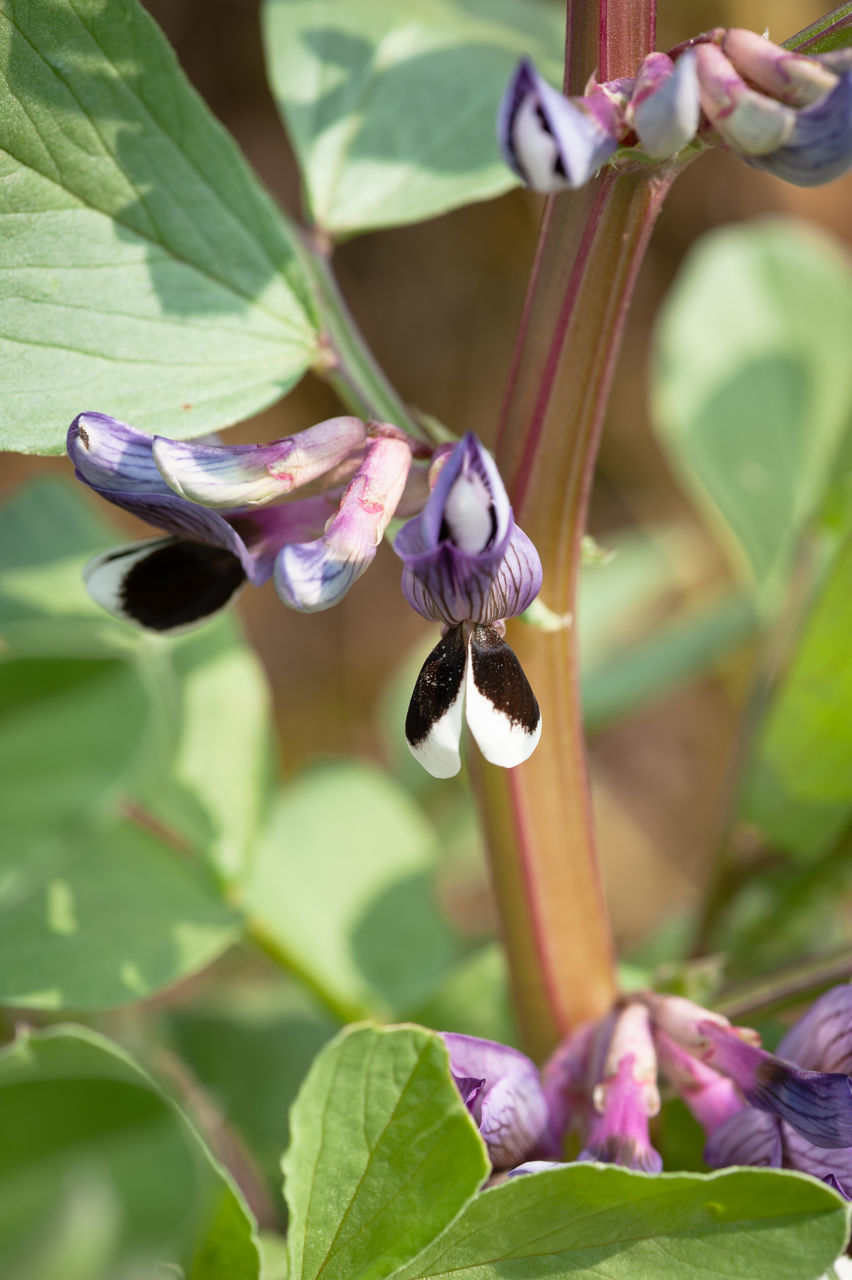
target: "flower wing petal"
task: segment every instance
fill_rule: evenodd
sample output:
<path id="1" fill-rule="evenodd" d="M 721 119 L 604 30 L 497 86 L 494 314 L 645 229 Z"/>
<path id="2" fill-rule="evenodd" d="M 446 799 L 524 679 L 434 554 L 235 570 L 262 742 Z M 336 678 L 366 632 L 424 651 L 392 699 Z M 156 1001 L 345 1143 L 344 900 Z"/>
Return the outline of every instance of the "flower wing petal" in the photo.
<path id="1" fill-rule="evenodd" d="M 466 655 L 461 625 L 448 632 L 432 651 L 418 674 L 406 718 L 405 731 L 409 748 L 414 756 L 432 776 L 442 778 L 454 776 L 461 767 L 459 744 L 462 725 Z M 461 1069 L 456 1074 L 475 1076 L 476 1072 Z"/>
<path id="2" fill-rule="evenodd" d="M 93 600 L 113 615 L 160 634 L 178 634 L 208 620 L 227 606 L 247 580 L 240 558 L 224 548 L 170 537 L 147 540 L 120 547 L 93 558 L 83 569 L 84 580 Z"/>
<path id="3" fill-rule="evenodd" d="M 485 759 L 503 767 L 513 767 L 527 759 L 538 744 L 541 731 L 541 718 L 539 706 L 518 660 L 510 648 L 493 627 L 476 624 L 471 631 L 467 669 L 467 723 Z"/>

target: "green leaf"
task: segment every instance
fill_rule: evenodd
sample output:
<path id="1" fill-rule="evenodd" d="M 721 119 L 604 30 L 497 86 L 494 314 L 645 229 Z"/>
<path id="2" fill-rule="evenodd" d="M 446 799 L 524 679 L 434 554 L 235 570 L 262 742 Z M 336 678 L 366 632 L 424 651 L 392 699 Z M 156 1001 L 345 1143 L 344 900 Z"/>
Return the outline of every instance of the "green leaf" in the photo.
<path id="1" fill-rule="evenodd" d="M 852 420 L 852 367 L 847 356 L 852 326 L 852 271 L 848 257 L 830 240 L 803 224 L 775 219 L 717 231 L 705 236 L 690 256 L 664 308 L 656 332 L 652 403 L 658 429 L 685 482 L 723 525 L 760 588 L 763 604 L 773 608 L 803 528 L 821 503 L 840 444 Z"/>
<path id="2" fill-rule="evenodd" d="M 594 730 L 623 717 L 672 689 L 704 673 L 724 654 L 750 638 L 756 632 L 756 619 L 752 606 L 742 595 L 728 593 L 711 605 L 683 614 L 583 674 L 582 687 L 584 717 L 587 728 Z"/>
<path id="3" fill-rule="evenodd" d="M 22 0 L 0 4 L 0 281 L 0 366 L 4 391 L 0 416 L 0 446 L 26 452 L 61 453 L 68 423 L 82 409 L 105 410 L 146 430 L 184 438 L 226 426 L 278 399 L 314 360 L 317 348 L 315 325 L 292 231 L 257 182 L 237 148 L 188 84 L 163 36 L 136 0 Z"/>
<path id="4" fill-rule="evenodd" d="M 43 478 L 19 489 L 0 506 L 0 642 L 4 651 L 26 657 L 70 657 L 129 656 L 147 639 L 142 632 L 111 617 L 91 600 L 83 583 L 82 568 L 90 557 L 122 540 L 122 535 L 96 512 L 93 502 L 87 500 L 83 487 L 71 480 L 69 464 L 69 479 Z"/>
<path id="5" fill-rule="evenodd" d="M 242 984 L 214 1001 L 177 1010 L 169 1014 L 168 1033 L 179 1054 L 245 1140 L 277 1193 L 280 1183 L 280 1158 L 289 1141 L 289 1109 L 316 1054 L 340 1028 L 339 1022 L 326 1013 L 295 983 L 277 983 L 274 991 L 260 991 Z"/>
<path id="6" fill-rule="evenodd" d="M 187 862 L 144 830 L 125 824 L 60 832 L 16 831 L 0 847 L 0 1003 L 42 1009 L 102 1009 L 141 999 L 209 964 L 240 935 L 240 917 L 226 905 L 203 869 Z"/>
<path id="7" fill-rule="evenodd" d="M 388 0 L 265 0 L 264 31 L 270 82 L 301 165 L 311 217 L 333 236 L 417 221 L 508 190 L 517 180 L 499 156 L 496 137 L 497 108 L 516 61 L 525 54 L 533 57 L 544 75 L 561 84 L 565 10 L 538 0 L 421 0 L 414 9 Z"/>
<path id="8" fill-rule="evenodd" d="M 183 837 L 213 865 L 227 883 L 239 882 L 246 873 L 252 850 L 271 800 L 274 759 L 270 695 L 264 671 L 232 617 L 223 616 L 184 638 L 150 646 L 138 654 L 152 703 L 153 725 L 147 744 L 146 768 L 131 790 L 144 809 Z"/>
<path id="9" fill-rule="evenodd" d="M 137 758 L 139 740 L 147 718 L 144 691 L 132 668 L 120 662 L 50 661 L 20 659 L 0 662 L 0 806 L 7 832 L 60 830 L 73 819 L 95 818 L 112 810 Z"/>
<path id="10" fill-rule="evenodd" d="M 390 1274 L 449 1225 L 484 1180 L 489 1168 L 484 1146 L 450 1078 L 446 1050 L 439 1036 L 415 1027 L 380 1029 L 362 1026 L 343 1033 L 317 1057 L 292 1112 L 293 1142 L 284 1160 L 285 1192 L 290 1211 L 288 1250 L 290 1280 L 310 1280 L 322 1273 L 325 1280 L 375 1280 Z"/>
<path id="11" fill-rule="evenodd" d="M 374 1013 L 383 1017 L 406 1015 L 424 1001 L 456 960 L 459 946 L 437 907 L 434 877 L 437 860 L 436 839 L 423 815 L 398 785 L 376 768 L 353 762 L 336 762 L 309 771 L 284 791 L 275 809 L 269 829 L 258 845 L 243 901 L 253 933 L 308 982 L 343 1019 Z"/>
<path id="12" fill-rule="evenodd" d="M 126 1265 L 170 1262 L 182 1266 L 191 1280 L 257 1280 L 259 1257 L 253 1221 L 229 1175 L 217 1165 L 183 1114 L 122 1051 L 99 1036 L 80 1028 L 56 1027 L 43 1032 L 23 1033 L 0 1057 L 0 1253 L 6 1266 L 53 1222 L 53 1215 L 66 1203 L 69 1187 L 107 1187 L 120 1213 L 120 1233 L 106 1277 L 113 1280 Z"/>
<path id="13" fill-rule="evenodd" d="M 85 690 L 70 709 L 61 728 L 41 735 L 48 744 L 46 761 L 38 728 L 32 724 L 29 761 L 61 762 L 80 807 L 89 802 L 73 771 L 87 770 L 91 778 L 111 779 L 129 750 L 135 765 L 123 790 L 174 832 L 201 851 L 228 882 L 240 878 L 269 800 L 274 757 L 268 687 L 264 674 L 232 616 L 224 616 L 178 640 L 154 636 L 108 616 L 88 596 L 81 575 L 87 557 L 120 541 L 123 535 L 99 518 L 82 485 L 47 479 L 23 489 L 0 509 L 0 636 L 14 653 L 85 656 L 104 653 L 136 660 L 137 671 L 113 663 L 115 692 L 87 702 Z M 17 772 L 25 775 L 21 800 L 44 787 L 39 768 L 30 771 L 23 758 Z M 50 687 L 49 664 L 30 664 L 35 679 Z M 102 670 L 91 663 L 74 663 L 68 670 Z M 135 691 L 136 706 L 120 693 L 126 686 Z M 3 676 L 0 668 L 0 707 L 3 699 Z M 45 813 L 41 802 L 32 811 Z M 44 706 L 41 716 L 55 714 Z"/>
<path id="14" fill-rule="evenodd" d="M 852 669 L 849 662 L 849 638 L 852 631 L 852 539 L 847 539 L 835 560 L 804 627 L 791 662 L 755 741 L 752 757 L 743 779 L 740 818 L 757 826 L 772 845 L 810 861 L 819 857 L 838 839 L 852 812 Z"/>
<path id="15" fill-rule="evenodd" d="M 516 1178 L 476 1197 L 446 1233 L 411 1263 L 394 1273 L 394 1280 L 410 1280 L 451 1275 L 469 1280 L 537 1280 L 541 1278 L 618 1276 L 619 1280 L 706 1280 L 709 1276 L 735 1280 L 814 1280 L 844 1249 L 849 1207 L 821 1183 L 783 1170 L 736 1170 L 710 1175 L 678 1174 L 650 1176 L 609 1166 L 580 1164 Z"/>

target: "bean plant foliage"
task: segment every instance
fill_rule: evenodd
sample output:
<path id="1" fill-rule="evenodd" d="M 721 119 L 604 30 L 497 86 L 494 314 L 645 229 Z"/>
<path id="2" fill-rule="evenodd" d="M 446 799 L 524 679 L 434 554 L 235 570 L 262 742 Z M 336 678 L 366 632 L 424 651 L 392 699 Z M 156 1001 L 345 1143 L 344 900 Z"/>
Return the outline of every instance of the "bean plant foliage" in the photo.
<path id="1" fill-rule="evenodd" d="M 452 924 L 444 899 L 473 818 L 469 794 L 451 782 L 442 808 L 398 748 L 402 674 L 387 693 L 388 766 L 331 758 L 279 779 L 269 682 L 232 611 L 173 636 L 136 628 L 96 604 L 83 579 L 92 557 L 107 557 L 127 535 L 70 473 L 39 475 L 0 505 L 0 1270 L 12 1280 L 123 1280 L 180 1275 L 197 1280 L 416 1280 L 453 1275 L 478 1280 L 590 1276 L 818 1280 L 846 1247 L 849 1207 L 830 1183 L 788 1167 L 705 1169 L 693 1121 L 663 1098 L 660 1174 L 583 1157 L 515 1177 L 499 1172 L 484 1124 L 441 1031 L 517 1043 L 504 951 Z M 399 404 L 335 303 L 328 262 L 334 244 L 357 234 L 427 219 L 517 185 L 494 139 L 498 103 L 518 59 L 531 56 L 551 83 L 561 83 L 565 13 L 545 0 L 265 0 L 261 25 L 271 89 L 300 168 L 307 230 L 276 204 L 183 73 L 166 39 L 137 0 L 0 0 L 0 446 L 21 454 L 60 455 L 76 415 L 105 413 L 173 442 L 208 438 L 279 400 L 310 370 L 335 381 L 348 357 L 363 383 L 350 412 L 374 397 L 371 422 Z M 779 922 L 803 945 L 841 936 L 852 803 L 849 664 L 852 263 L 840 246 L 789 219 L 713 231 L 688 258 L 655 328 L 651 398 L 657 436 L 732 565 L 727 587 L 649 627 L 691 534 L 679 520 L 614 535 L 615 559 L 583 566 L 579 606 L 582 690 L 591 732 L 750 647 L 761 653 L 789 616 L 791 580 L 805 572 L 788 659 L 763 694 L 741 763 L 731 816 L 772 851 L 765 877 L 752 884 L 723 858 L 722 893 L 703 919 L 704 949 L 725 951 L 735 978 L 746 980 L 790 959 Z M 465 644 L 470 732 L 478 618 L 432 615 Z M 684 946 L 675 943 L 673 991 L 697 994 Z M 653 984 L 655 955 L 625 970 L 625 986 Z M 566 624 L 545 607 L 528 621 L 544 636 Z M 427 407 L 398 425 L 428 437 Z"/>

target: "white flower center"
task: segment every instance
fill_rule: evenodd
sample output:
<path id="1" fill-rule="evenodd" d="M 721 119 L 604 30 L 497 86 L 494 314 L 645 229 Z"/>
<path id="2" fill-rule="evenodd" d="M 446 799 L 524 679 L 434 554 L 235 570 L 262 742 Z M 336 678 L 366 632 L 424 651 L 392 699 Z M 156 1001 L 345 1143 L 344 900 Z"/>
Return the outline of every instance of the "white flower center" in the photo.
<path id="1" fill-rule="evenodd" d="M 495 514 L 489 491 L 479 475 L 472 471 L 460 473 L 448 492 L 444 507 L 443 522 L 450 540 L 461 550 L 469 554 L 476 554 L 483 551 L 492 540 L 495 532 Z"/>

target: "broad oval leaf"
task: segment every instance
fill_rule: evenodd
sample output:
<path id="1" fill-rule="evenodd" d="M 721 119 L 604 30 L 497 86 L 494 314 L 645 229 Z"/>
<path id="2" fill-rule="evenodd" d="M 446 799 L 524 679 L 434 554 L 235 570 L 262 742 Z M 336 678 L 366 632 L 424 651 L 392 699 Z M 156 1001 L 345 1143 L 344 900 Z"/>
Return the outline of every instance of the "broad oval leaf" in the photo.
<path id="1" fill-rule="evenodd" d="M 435 833 L 403 788 L 376 768 L 352 761 L 317 766 L 294 780 L 282 793 L 268 828 L 255 851 L 243 903 L 256 936 L 309 983 L 342 1019 L 410 1016 L 434 990 L 458 957 L 458 942 L 438 909 L 435 884 L 437 846 Z"/>
<path id="2" fill-rule="evenodd" d="M 450 1077 L 447 1051 L 440 1037 L 418 1027 L 378 1028 L 360 1026 L 345 1031 L 319 1053 L 291 1112 L 292 1143 L 283 1163 L 286 1196 L 290 1212 L 288 1251 L 290 1280 L 312 1280 L 321 1274 L 327 1280 L 378 1280 L 391 1274 L 444 1230 L 476 1192 L 489 1171 L 485 1148 Z"/>
<path id="3" fill-rule="evenodd" d="M 0 447 L 28 452 L 61 453 L 68 424 L 80 410 L 101 410 L 172 437 L 194 436 L 228 425 L 279 398 L 313 361 L 317 347 L 316 328 L 292 230 L 254 177 L 238 149 L 185 79 L 167 42 L 136 0 L 0 0 L 0 371 L 4 390 L 0 410 Z"/>
<path id="4" fill-rule="evenodd" d="M 203 870 L 190 864 L 147 832 L 124 822 L 101 827 L 82 828 L 69 832 L 22 830 L 7 832 L 0 853 L 0 1003 L 28 1008 L 90 1010 L 114 1007 L 144 998 L 209 964 L 240 936 L 240 921 Z"/>
<path id="5" fill-rule="evenodd" d="M 561 82 L 565 7 L 534 0 L 422 0 L 414 7 L 386 0 L 264 0 L 264 30 L 270 81 L 300 163 L 310 212 L 318 225 L 336 237 L 368 229 L 414 222 L 505 191 L 518 182 L 498 154 L 496 120 L 499 102 L 517 60 L 525 54 L 533 57 L 546 76 Z"/>
<path id="6" fill-rule="evenodd" d="M 711 232 L 695 247 L 666 303 L 656 330 L 653 387 L 654 416 L 668 452 L 687 484 L 718 519 L 754 576 L 767 608 L 775 603 L 803 527 L 820 506 L 852 411 L 852 365 L 848 357 L 852 325 L 852 263 L 834 242 L 801 223 L 775 219 Z"/>
<path id="7" fill-rule="evenodd" d="M 69 1262 L 55 1275 L 90 1280 L 153 1274 L 153 1264 L 174 1264 L 156 1275 L 181 1267 L 194 1280 L 258 1280 L 259 1255 L 255 1224 L 231 1177 L 217 1164 L 182 1112 L 122 1050 L 94 1032 L 62 1025 L 40 1032 L 24 1032 L 0 1054 L 0 1250 L 5 1276 L 31 1275 L 34 1254 L 43 1265 L 45 1234 L 56 1230 L 57 1216 L 66 1216 L 70 1189 L 77 1199 L 88 1190 L 85 1205 L 90 1214 L 104 1215 L 108 1229 L 96 1240 L 94 1257 L 108 1266 L 74 1273 Z M 80 1244 L 79 1227 L 70 1244 Z"/>
<path id="8" fill-rule="evenodd" d="M 823 1184 L 792 1172 L 771 1170 L 735 1170 L 712 1174 L 642 1174 L 609 1166 L 578 1164 L 551 1171 L 518 1177 L 475 1198 L 444 1235 L 408 1265 L 394 1273 L 394 1280 L 413 1280 L 449 1276 L 471 1280 L 580 1280 L 612 1275 L 621 1280 L 643 1280 L 665 1276 L 667 1280 L 707 1280 L 711 1276 L 734 1280 L 812 1280 L 838 1257 L 846 1240 L 849 1207 Z"/>
<path id="9" fill-rule="evenodd" d="M 751 758 L 742 780 L 740 819 L 755 825 L 773 846 L 810 862 L 826 852 L 846 828 L 852 808 L 852 666 L 849 661 L 849 639 L 852 628 L 852 539 L 848 538 L 840 548 L 799 636 L 795 652 L 754 741 Z"/>

